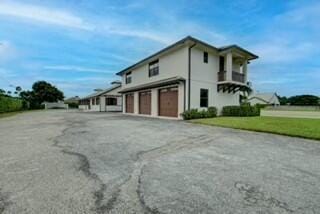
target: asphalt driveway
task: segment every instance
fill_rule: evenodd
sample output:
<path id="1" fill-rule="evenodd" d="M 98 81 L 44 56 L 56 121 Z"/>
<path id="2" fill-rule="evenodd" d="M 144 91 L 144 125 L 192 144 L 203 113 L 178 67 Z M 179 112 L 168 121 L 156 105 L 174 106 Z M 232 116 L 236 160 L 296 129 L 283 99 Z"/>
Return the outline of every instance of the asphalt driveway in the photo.
<path id="1" fill-rule="evenodd" d="M 0 213 L 215 213 L 320 213 L 320 143 L 315 141 L 222 128 L 201 126 L 180 121 L 175 121 L 126 116 L 120 114 L 69 112 L 63 110 L 26 113 L 0 120 Z"/>

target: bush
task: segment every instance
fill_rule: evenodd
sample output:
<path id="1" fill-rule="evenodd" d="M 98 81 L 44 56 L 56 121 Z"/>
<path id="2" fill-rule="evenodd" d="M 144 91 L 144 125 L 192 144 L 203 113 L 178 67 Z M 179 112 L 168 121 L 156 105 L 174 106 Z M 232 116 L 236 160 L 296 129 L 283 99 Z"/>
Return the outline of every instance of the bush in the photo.
<path id="1" fill-rule="evenodd" d="M 240 105 L 242 106 L 224 106 L 222 109 L 222 115 L 225 116 L 237 116 L 241 117 L 252 116 L 260 116 L 260 108 L 256 106 L 244 105 Z"/>
<path id="2" fill-rule="evenodd" d="M 198 109 L 194 109 L 188 110 L 181 114 L 184 120 L 188 120 L 202 118 L 209 118 L 216 117 L 217 115 L 217 109 L 214 107 L 210 107 L 206 110 L 204 110 L 198 111 Z"/>
<path id="3" fill-rule="evenodd" d="M 73 102 L 69 103 L 65 103 L 68 104 L 69 108 L 78 108 L 79 104 L 78 106 L 78 103 L 74 103 Z"/>
<path id="4" fill-rule="evenodd" d="M 21 99 L 11 97 L 1 96 L 0 94 L 0 113 L 10 112 L 19 111 L 23 109 L 23 104 Z"/>

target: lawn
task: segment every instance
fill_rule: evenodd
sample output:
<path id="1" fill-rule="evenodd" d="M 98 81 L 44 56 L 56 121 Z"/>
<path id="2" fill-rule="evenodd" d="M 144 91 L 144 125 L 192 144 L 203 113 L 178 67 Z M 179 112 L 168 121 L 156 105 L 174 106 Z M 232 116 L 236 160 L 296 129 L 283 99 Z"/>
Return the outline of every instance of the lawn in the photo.
<path id="1" fill-rule="evenodd" d="M 17 111 L 19 112 L 14 112 L 4 113 L 0 113 L 0 119 L 3 118 L 13 116 L 19 113 L 22 113 L 22 111 Z"/>
<path id="2" fill-rule="evenodd" d="M 192 120 L 193 123 L 208 125 L 226 127 L 255 131 L 272 133 L 291 136 L 298 137 L 320 140 L 320 119 L 283 118 L 281 117 L 216 117 L 218 118 L 200 119 Z"/>

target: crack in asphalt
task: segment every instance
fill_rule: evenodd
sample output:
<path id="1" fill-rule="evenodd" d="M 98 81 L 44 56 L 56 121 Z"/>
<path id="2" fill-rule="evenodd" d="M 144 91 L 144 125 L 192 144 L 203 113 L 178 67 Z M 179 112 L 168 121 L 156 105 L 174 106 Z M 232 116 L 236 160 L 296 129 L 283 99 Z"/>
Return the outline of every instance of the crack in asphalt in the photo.
<path id="1" fill-rule="evenodd" d="M 80 163 L 80 167 L 77 169 L 81 171 L 88 177 L 99 182 L 100 184 L 99 190 L 98 190 L 93 193 L 95 200 L 95 209 L 93 209 L 99 213 L 105 213 L 108 207 L 108 202 L 107 205 L 103 205 L 104 194 L 105 189 L 106 191 L 106 186 L 98 176 L 97 174 L 91 172 L 90 169 L 90 164 L 87 157 L 83 154 L 76 152 L 68 150 L 73 148 L 67 148 L 69 147 L 58 145 L 62 142 L 59 140 L 69 134 L 75 135 L 76 134 L 82 134 L 87 132 L 83 131 L 67 133 L 69 130 L 74 128 L 78 126 L 84 125 L 84 127 L 86 123 L 90 121 L 90 120 L 84 121 L 86 122 L 81 121 L 81 122 L 77 121 L 73 122 L 74 121 L 67 121 L 67 126 L 64 130 L 63 128 L 61 135 L 54 137 L 53 142 L 54 140 L 54 146 L 62 149 L 61 152 L 78 157 Z"/>
<path id="2" fill-rule="evenodd" d="M 3 193 L 1 187 L 0 189 L 0 214 L 2 214 L 6 208 L 8 206 L 12 203 L 10 201 L 9 203 L 8 194 Z"/>
<path id="3" fill-rule="evenodd" d="M 311 206 L 312 207 L 300 207 L 294 210 L 295 209 L 290 208 L 288 204 L 277 199 L 271 196 L 269 197 L 263 192 L 259 186 L 254 186 L 244 182 L 235 182 L 235 184 L 234 185 L 243 196 L 244 200 L 248 206 L 257 206 L 261 207 L 262 206 L 268 208 L 276 207 L 283 210 L 288 213 L 309 213 L 311 212 L 315 214 L 316 212 L 315 213 L 316 208 Z"/>

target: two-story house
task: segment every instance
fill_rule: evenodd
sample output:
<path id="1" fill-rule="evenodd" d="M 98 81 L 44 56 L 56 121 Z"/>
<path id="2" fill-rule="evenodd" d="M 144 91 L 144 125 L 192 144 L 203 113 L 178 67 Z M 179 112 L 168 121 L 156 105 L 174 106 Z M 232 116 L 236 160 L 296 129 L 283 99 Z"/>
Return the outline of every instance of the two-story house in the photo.
<path id="1" fill-rule="evenodd" d="M 156 117 L 179 117 L 182 112 L 193 108 L 202 109 L 211 106 L 215 106 L 220 111 L 223 106 L 232 105 L 239 105 L 239 95 L 241 91 L 250 91 L 250 86 L 247 81 L 248 69 L 248 65 L 250 61 L 259 58 L 256 55 L 236 45 L 232 45 L 218 48 L 189 36 L 181 40 L 121 71 L 116 74 L 122 76 L 122 87 L 119 92 L 123 94 L 123 112 L 126 113 L 148 115 Z"/>

